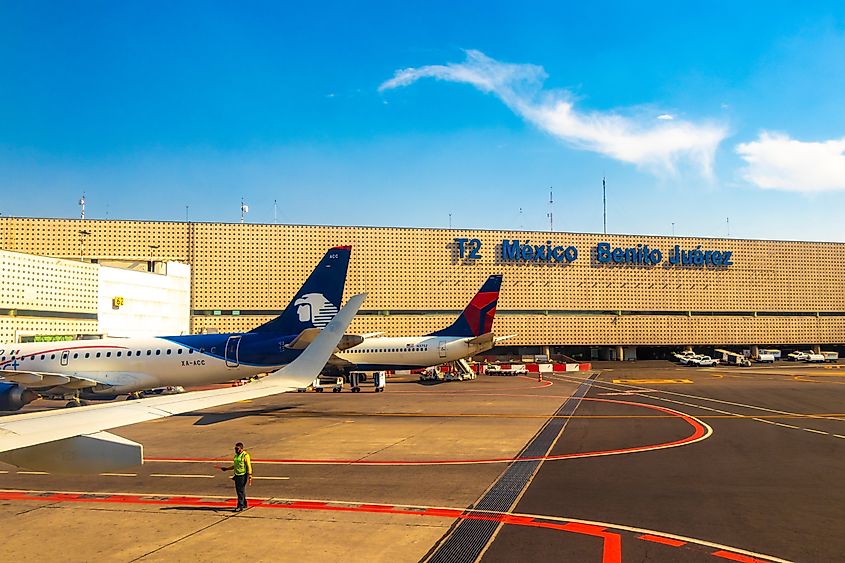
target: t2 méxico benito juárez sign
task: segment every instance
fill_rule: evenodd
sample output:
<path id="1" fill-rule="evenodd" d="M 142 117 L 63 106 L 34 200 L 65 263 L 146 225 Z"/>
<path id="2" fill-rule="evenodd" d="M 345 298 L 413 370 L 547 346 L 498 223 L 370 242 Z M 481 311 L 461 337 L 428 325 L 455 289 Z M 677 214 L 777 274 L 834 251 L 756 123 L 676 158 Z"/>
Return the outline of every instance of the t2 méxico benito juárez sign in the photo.
<path id="1" fill-rule="evenodd" d="M 731 251 L 704 249 L 699 245 L 687 249 L 675 244 L 666 254 L 661 250 L 640 243 L 634 247 L 613 247 L 610 243 L 600 242 L 590 250 L 591 261 L 596 265 L 675 266 L 727 267 L 733 265 Z M 553 245 L 551 240 L 547 240 L 545 244 L 532 244 L 530 240 L 505 239 L 498 248 L 500 261 L 520 263 L 571 263 L 578 259 L 579 253 L 578 248 L 574 246 Z M 481 258 L 482 241 L 476 238 L 454 238 L 460 259 L 474 260 Z"/>

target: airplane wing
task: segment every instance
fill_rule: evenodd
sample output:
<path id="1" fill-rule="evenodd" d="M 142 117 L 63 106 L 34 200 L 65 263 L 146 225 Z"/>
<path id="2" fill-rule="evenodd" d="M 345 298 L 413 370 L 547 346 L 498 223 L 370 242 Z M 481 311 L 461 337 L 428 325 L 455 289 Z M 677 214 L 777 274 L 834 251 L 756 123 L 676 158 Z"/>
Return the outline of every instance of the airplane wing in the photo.
<path id="1" fill-rule="evenodd" d="M 515 337 L 519 335 L 517 334 L 511 334 L 513 335 L 508 335 L 500 337 L 494 337 L 494 342 L 497 344 L 502 341 L 510 339 Z"/>
<path id="2" fill-rule="evenodd" d="M 23 387 L 37 389 L 54 387 L 65 384 L 71 381 L 72 377 L 61 374 L 37 371 L 15 370 L 0 370 L 0 380 L 7 382 L 19 384 Z M 96 385 L 93 381 L 91 385 Z"/>
<path id="3" fill-rule="evenodd" d="M 289 349 L 305 349 L 319 334 L 322 329 L 316 328 L 310 328 L 302 330 L 293 341 L 284 346 Z M 337 346 L 337 350 L 344 350 L 360 344 L 365 339 L 362 336 L 350 334 L 344 334 Z"/>
<path id="4" fill-rule="evenodd" d="M 238 387 L 192 392 L 182 394 L 69 409 L 11 415 L 0 418 L 0 461 L 23 467 L 53 472 L 69 472 L 73 473 L 102 472 L 143 463 L 142 445 L 104 431 L 114 428 L 245 400 L 258 398 L 294 390 L 308 385 L 317 377 L 334 351 L 364 300 L 366 294 L 359 294 L 349 299 L 347 303 L 312 343 L 291 363 L 261 380 Z"/>

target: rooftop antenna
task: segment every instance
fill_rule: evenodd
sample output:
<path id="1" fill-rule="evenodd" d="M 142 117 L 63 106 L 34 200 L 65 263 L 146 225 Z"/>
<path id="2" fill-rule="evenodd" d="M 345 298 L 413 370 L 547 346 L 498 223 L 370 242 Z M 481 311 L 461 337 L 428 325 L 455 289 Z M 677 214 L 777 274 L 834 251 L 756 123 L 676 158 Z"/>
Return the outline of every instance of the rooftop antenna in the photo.
<path id="1" fill-rule="evenodd" d="M 275 224 L 277 224 L 277 201 L 278 200 L 274 199 L 274 203 L 273 222 Z"/>
<path id="2" fill-rule="evenodd" d="M 603 194 L 603 231 L 605 235 L 607 234 L 606 213 L 606 177 L 603 176 L 602 182 Z"/>
<path id="3" fill-rule="evenodd" d="M 243 198 L 242 196 L 241 203 L 241 208 L 240 206 L 241 214 L 240 223 L 243 224 L 244 220 L 245 214 L 249 212 L 249 207 L 244 202 Z"/>
<path id="4" fill-rule="evenodd" d="M 549 202 L 549 211 L 546 216 L 549 218 L 550 226 L 550 231 L 552 232 L 554 231 L 553 224 L 553 189 L 554 188 L 550 187 Z"/>
<path id="5" fill-rule="evenodd" d="M 449 220 L 449 229 L 452 229 L 452 213 L 450 213 L 448 214 Z"/>
<path id="6" fill-rule="evenodd" d="M 189 205 L 186 204 L 185 207 L 185 218 L 186 222 L 189 222 Z"/>
<path id="7" fill-rule="evenodd" d="M 726 218 L 727 230 L 727 237 L 730 238 L 730 224 L 729 217 Z"/>
<path id="8" fill-rule="evenodd" d="M 524 230 L 523 213 L 523 209 L 521 206 L 519 209 L 519 228 L 520 230 Z"/>
<path id="9" fill-rule="evenodd" d="M 85 218 L 85 205 L 86 203 L 85 192 L 83 192 L 82 196 L 78 203 L 81 207 L 81 219 L 84 220 Z"/>
<path id="10" fill-rule="evenodd" d="M 675 235 L 675 222 L 673 222 L 671 223 L 672 233 L 673 238 Z"/>

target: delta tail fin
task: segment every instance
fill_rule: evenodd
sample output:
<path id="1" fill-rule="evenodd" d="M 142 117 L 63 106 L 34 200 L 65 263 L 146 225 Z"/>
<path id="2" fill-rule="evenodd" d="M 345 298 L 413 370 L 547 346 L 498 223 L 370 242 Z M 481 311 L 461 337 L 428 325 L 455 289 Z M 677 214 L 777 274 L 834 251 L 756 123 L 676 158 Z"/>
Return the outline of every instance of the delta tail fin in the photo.
<path id="1" fill-rule="evenodd" d="M 280 316 L 255 328 L 252 332 L 292 335 L 300 334 L 303 330 L 315 328 L 321 329 L 327 325 L 340 309 L 351 251 L 351 246 L 338 246 L 328 250 L 311 274 Z"/>
<path id="2" fill-rule="evenodd" d="M 502 278 L 502 274 L 496 274 L 489 277 L 458 318 L 451 326 L 430 334 L 430 336 L 475 337 L 491 332 L 495 314 Z"/>

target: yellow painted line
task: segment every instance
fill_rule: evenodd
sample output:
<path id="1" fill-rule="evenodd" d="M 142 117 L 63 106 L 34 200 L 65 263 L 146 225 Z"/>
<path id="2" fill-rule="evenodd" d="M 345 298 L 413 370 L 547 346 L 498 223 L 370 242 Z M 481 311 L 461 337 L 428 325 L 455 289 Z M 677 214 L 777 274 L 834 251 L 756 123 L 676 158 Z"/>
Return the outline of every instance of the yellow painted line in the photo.
<path id="1" fill-rule="evenodd" d="M 134 473 L 101 473 L 100 476 L 105 476 L 126 477 L 135 477 L 138 475 Z"/>
<path id="2" fill-rule="evenodd" d="M 655 384 L 692 384 L 694 381 L 687 379 L 615 379 L 611 382 L 618 384 L 634 384 L 638 385 Z"/>
<path id="3" fill-rule="evenodd" d="M 291 477 L 271 476 L 254 476 L 253 479 L 256 480 L 289 480 L 290 478 Z"/>
<path id="4" fill-rule="evenodd" d="M 214 478 L 214 475 L 185 474 L 150 474 L 151 477 L 163 477 L 184 478 Z"/>

